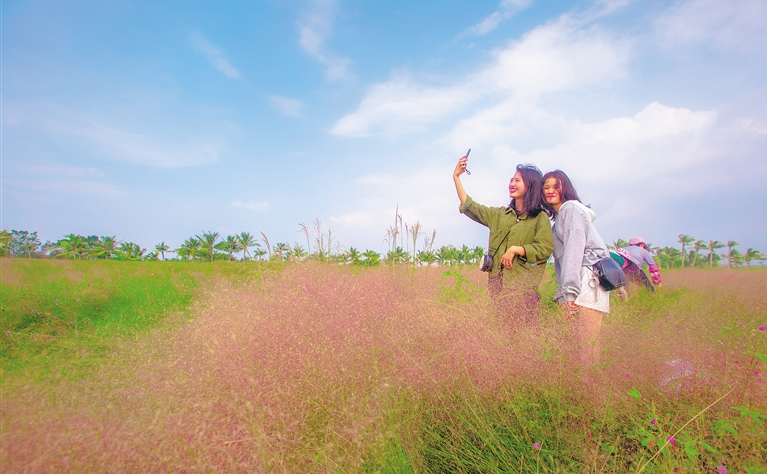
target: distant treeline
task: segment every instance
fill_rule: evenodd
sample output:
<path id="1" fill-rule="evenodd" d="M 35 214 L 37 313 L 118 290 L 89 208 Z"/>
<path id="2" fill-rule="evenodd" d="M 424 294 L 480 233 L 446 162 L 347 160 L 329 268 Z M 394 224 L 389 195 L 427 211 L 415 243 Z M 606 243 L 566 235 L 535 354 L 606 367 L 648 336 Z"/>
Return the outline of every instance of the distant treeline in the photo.
<path id="1" fill-rule="evenodd" d="M 87 236 L 68 234 L 58 241 L 41 242 L 36 232 L 0 230 L 0 256 L 35 258 L 102 259 L 129 260 L 177 260 L 202 262 L 219 260 L 238 261 L 317 261 L 372 266 L 384 263 L 406 263 L 416 265 L 457 265 L 478 264 L 485 252 L 484 247 L 474 247 L 448 245 L 433 249 L 436 231 L 429 237 L 421 231 L 421 224 L 406 225 L 398 214 L 398 220 L 386 232 L 383 242 L 388 244 L 389 252 L 382 254 L 369 249 L 361 251 L 353 247 L 344 248 L 330 230 L 324 230 L 321 222 L 316 219 L 311 228 L 300 222 L 299 231 L 306 237 L 306 244 L 281 242 L 272 245 L 266 235 L 260 231 L 260 239 L 249 231 L 223 237 L 217 232 L 206 232 L 187 238 L 179 248 L 174 249 L 162 241 L 149 250 L 133 242 L 120 241 L 116 236 Z M 701 267 L 741 267 L 765 261 L 767 257 L 758 250 L 751 248 L 742 253 L 736 248 L 739 244 L 734 241 L 701 240 L 681 233 L 678 237 L 681 248 L 650 246 L 662 268 Z M 628 241 L 617 239 L 609 248 L 627 247 Z M 423 248 L 418 250 L 419 238 Z"/>

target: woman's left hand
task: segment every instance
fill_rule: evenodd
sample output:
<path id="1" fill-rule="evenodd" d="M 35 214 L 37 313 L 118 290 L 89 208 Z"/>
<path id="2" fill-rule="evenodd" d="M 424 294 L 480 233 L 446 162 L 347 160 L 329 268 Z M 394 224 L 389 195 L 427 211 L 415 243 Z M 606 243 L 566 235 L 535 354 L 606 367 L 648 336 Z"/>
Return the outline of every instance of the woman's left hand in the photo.
<path id="1" fill-rule="evenodd" d="M 503 255 L 501 261 L 503 267 L 506 268 L 511 269 L 513 264 L 513 260 L 516 255 L 524 256 L 526 252 L 523 246 L 513 246 L 508 248 L 506 252 Z"/>

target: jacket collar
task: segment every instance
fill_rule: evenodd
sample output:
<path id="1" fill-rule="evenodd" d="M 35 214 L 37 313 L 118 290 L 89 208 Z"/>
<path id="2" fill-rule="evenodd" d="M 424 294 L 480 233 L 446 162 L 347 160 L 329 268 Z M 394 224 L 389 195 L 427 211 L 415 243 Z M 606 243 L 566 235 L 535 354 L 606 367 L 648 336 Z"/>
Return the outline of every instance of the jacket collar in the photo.
<path id="1" fill-rule="evenodd" d="M 526 211 L 520 214 L 518 213 L 514 207 L 510 205 L 506 209 L 506 214 L 508 214 L 513 213 L 517 218 L 519 220 L 528 218 L 528 212 Z"/>

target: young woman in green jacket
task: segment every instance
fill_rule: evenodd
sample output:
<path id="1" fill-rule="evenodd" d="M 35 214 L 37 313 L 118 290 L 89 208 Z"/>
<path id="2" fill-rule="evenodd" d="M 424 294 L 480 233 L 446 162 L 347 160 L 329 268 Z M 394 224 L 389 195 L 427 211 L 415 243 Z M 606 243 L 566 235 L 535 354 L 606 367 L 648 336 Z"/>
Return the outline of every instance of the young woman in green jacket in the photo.
<path id="1" fill-rule="evenodd" d="M 467 160 L 465 156 L 460 158 L 454 170 L 453 179 L 460 202 L 459 211 L 475 221 L 488 227 L 490 231 L 488 253 L 494 255 L 492 268 L 489 273 L 489 290 L 500 312 L 520 321 L 535 322 L 539 315 L 539 298 L 538 287 L 544 274 L 546 263 L 553 251 L 553 243 L 550 220 L 543 206 L 542 183 L 542 174 L 538 168 L 530 164 L 518 165 L 508 187 L 511 203 L 506 207 L 492 207 L 481 205 L 468 196 L 459 177 L 466 171 Z"/>

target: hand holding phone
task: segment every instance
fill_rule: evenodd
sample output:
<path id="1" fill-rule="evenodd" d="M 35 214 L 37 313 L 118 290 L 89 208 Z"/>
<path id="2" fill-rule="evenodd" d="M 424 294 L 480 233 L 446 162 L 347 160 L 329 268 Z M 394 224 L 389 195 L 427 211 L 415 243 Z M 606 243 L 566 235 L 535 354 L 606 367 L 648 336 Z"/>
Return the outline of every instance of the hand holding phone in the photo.
<path id="1" fill-rule="evenodd" d="M 471 149 L 469 148 L 465 156 L 468 160 L 468 157 L 471 151 Z M 467 175 L 471 175 L 471 172 L 467 169 L 465 167 L 465 171 Z"/>

